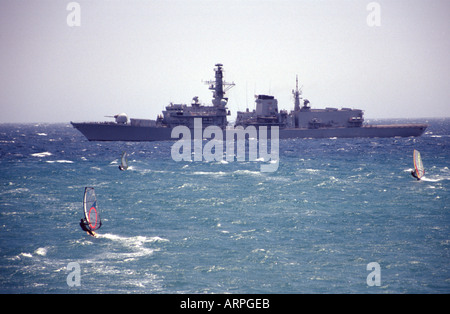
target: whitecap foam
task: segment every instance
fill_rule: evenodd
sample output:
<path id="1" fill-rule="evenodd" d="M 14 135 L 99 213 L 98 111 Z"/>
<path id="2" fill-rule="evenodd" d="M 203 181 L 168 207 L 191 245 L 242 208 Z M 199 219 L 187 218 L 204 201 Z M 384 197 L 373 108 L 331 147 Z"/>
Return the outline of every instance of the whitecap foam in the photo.
<path id="1" fill-rule="evenodd" d="M 53 155 L 49 152 L 42 152 L 38 153 L 35 153 L 31 154 L 31 156 L 36 157 L 47 157 Z"/>
<path id="2" fill-rule="evenodd" d="M 111 240 L 118 243 L 131 250 L 131 252 L 113 253 L 107 255 L 108 258 L 120 259 L 124 261 L 131 261 L 136 258 L 150 255 L 159 249 L 156 249 L 145 247 L 145 243 L 168 242 L 169 240 L 156 236 L 152 237 L 140 236 L 126 237 L 113 234 L 105 233 L 107 234 L 97 234 L 97 238 L 103 238 Z"/>
<path id="3" fill-rule="evenodd" d="M 207 172 L 201 171 L 197 171 L 192 173 L 195 175 L 217 175 L 222 176 L 220 175 L 225 175 L 226 173 L 221 171 L 217 172 Z"/>
<path id="4" fill-rule="evenodd" d="M 108 233 L 105 234 L 97 234 L 98 239 L 99 238 L 104 238 L 120 242 L 126 244 L 137 245 L 145 243 L 164 242 L 168 242 L 169 240 L 156 236 L 152 237 L 140 236 L 126 237 Z"/>
<path id="5" fill-rule="evenodd" d="M 54 161 L 45 161 L 48 163 L 73 163 L 73 161 L 67 160 L 58 160 Z"/>
<path id="6" fill-rule="evenodd" d="M 237 170 L 233 172 L 236 174 L 243 174 L 248 175 L 246 174 L 253 175 L 261 175 L 261 172 L 257 171 L 243 170 Z"/>
<path id="7" fill-rule="evenodd" d="M 15 194 L 27 192 L 31 191 L 27 188 L 17 188 L 15 189 L 9 190 L 2 192 L 0 192 L 0 195 L 7 194 Z"/>
<path id="8" fill-rule="evenodd" d="M 450 178 L 440 177 L 435 176 L 431 177 L 430 177 L 425 176 L 420 179 L 421 181 L 430 182 L 437 182 L 445 180 L 450 180 Z"/>
<path id="9" fill-rule="evenodd" d="M 48 250 L 46 249 L 48 248 L 43 247 L 41 248 L 39 248 L 34 251 L 34 253 L 36 253 L 38 255 L 42 256 L 46 256 Z"/>

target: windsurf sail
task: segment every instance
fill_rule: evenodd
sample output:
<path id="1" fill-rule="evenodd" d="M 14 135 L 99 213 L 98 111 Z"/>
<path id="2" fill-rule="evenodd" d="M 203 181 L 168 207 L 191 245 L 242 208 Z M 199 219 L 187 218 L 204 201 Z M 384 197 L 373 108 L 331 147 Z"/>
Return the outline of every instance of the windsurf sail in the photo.
<path id="1" fill-rule="evenodd" d="M 424 175 L 425 172 L 424 169 L 421 157 L 420 152 L 416 150 L 414 150 L 413 155 L 415 172 L 417 176 L 418 179 L 421 179 Z"/>
<path id="2" fill-rule="evenodd" d="M 128 166 L 127 153 L 125 152 L 122 153 L 121 162 L 121 170 L 127 170 Z"/>
<path id="3" fill-rule="evenodd" d="M 92 231 L 99 229 L 102 225 L 97 204 L 97 201 L 94 188 L 92 187 L 85 187 L 83 202 L 83 206 L 86 224 L 87 228 Z"/>

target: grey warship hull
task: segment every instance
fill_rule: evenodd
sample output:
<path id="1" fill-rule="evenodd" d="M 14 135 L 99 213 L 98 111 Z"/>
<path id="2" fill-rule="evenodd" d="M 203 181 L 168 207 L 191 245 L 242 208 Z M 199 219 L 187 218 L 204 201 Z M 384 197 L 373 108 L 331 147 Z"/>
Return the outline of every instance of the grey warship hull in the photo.
<path id="1" fill-rule="evenodd" d="M 370 138 L 380 137 L 378 138 L 395 137 L 416 137 L 422 135 L 427 127 L 427 124 L 399 124 L 395 125 L 368 125 L 356 128 L 347 128 L 343 127 L 337 128 L 309 129 L 282 129 L 278 132 L 281 139 L 294 138 Z"/>
<path id="2" fill-rule="evenodd" d="M 171 134 L 172 128 L 162 127 L 143 127 L 127 125 L 121 125 L 113 123 L 98 123 L 94 122 L 78 123 L 71 122 L 74 128 L 78 130 L 90 141 L 128 141 L 132 142 L 147 141 L 160 141 L 171 140 Z"/>
<path id="3" fill-rule="evenodd" d="M 368 125 L 360 127 L 348 128 L 343 127 L 333 128 L 304 129 L 298 128 L 288 128 L 279 130 L 279 139 L 300 138 L 331 138 L 335 137 L 339 138 L 376 137 L 416 137 L 422 135 L 427 128 L 427 124 L 394 124 L 392 125 Z M 73 127 L 77 129 L 90 141 L 158 141 L 177 140 L 178 138 L 171 138 L 172 128 L 166 127 L 145 127 L 139 126 L 123 125 L 112 123 L 100 123 L 92 122 L 78 123 L 72 122 Z"/>

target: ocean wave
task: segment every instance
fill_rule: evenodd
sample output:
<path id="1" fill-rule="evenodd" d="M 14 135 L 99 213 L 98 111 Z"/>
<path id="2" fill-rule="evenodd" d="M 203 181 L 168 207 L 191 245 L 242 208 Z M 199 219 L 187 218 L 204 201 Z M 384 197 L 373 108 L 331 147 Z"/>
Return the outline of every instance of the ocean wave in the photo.
<path id="1" fill-rule="evenodd" d="M 52 155 L 52 153 L 48 152 L 42 152 L 38 153 L 34 153 L 30 155 L 33 157 L 47 157 Z"/>
<path id="2" fill-rule="evenodd" d="M 0 195 L 13 194 L 18 194 L 26 192 L 27 192 L 31 191 L 27 188 L 15 188 L 17 189 L 8 190 L 1 192 L 0 191 Z"/>
<path id="3" fill-rule="evenodd" d="M 246 169 L 244 170 L 237 170 L 232 173 L 238 174 L 251 175 L 261 175 L 261 172 L 259 171 L 251 171 Z"/>
<path id="4" fill-rule="evenodd" d="M 31 253 L 27 253 L 23 252 L 18 255 L 19 258 L 24 257 L 31 258 L 33 257 Z"/>
<path id="5" fill-rule="evenodd" d="M 108 233 L 104 234 L 97 234 L 97 238 L 102 238 L 111 240 L 122 245 L 127 249 L 131 250 L 131 252 L 126 252 L 108 253 L 106 256 L 111 259 L 120 259 L 124 261 L 131 261 L 139 257 L 151 255 L 159 249 L 149 248 L 144 245 L 147 243 L 152 243 L 169 242 L 169 240 L 156 236 L 152 237 L 140 236 L 126 237 Z"/>
<path id="6" fill-rule="evenodd" d="M 152 237 L 141 236 L 137 236 L 129 237 L 116 235 L 114 234 L 106 233 L 104 234 L 98 234 L 99 239 L 100 238 L 104 238 L 125 243 L 151 243 L 160 241 L 161 242 L 168 242 L 169 240 L 156 236 Z"/>
<path id="7" fill-rule="evenodd" d="M 38 255 L 42 256 L 46 256 L 48 251 L 48 249 L 44 247 L 41 247 L 37 249 L 33 252 L 36 253 Z"/>
<path id="8" fill-rule="evenodd" d="M 67 160 L 56 160 L 52 161 L 45 161 L 48 163 L 73 163 L 73 161 Z"/>
<path id="9" fill-rule="evenodd" d="M 309 173 L 317 173 L 321 171 L 318 169 L 313 169 L 307 168 L 309 169 L 305 169 L 303 170 Z"/>
<path id="10" fill-rule="evenodd" d="M 421 181 L 430 182 L 438 182 L 446 180 L 450 180 L 450 177 L 430 176 L 432 177 L 425 176 L 421 178 Z"/>
<path id="11" fill-rule="evenodd" d="M 221 176 L 226 174 L 226 172 L 218 171 L 220 172 L 209 172 L 201 171 L 197 171 L 192 173 L 195 175 L 214 175 Z"/>
<path id="12" fill-rule="evenodd" d="M 49 250 L 45 247 L 41 247 L 37 249 L 32 253 L 24 252 L 22 252 L 11 259 L 14 260 L 18 260 L 24 258 L 33 258 L 33 254 L 41 256 L 46 256 L 48 251 Z"/>

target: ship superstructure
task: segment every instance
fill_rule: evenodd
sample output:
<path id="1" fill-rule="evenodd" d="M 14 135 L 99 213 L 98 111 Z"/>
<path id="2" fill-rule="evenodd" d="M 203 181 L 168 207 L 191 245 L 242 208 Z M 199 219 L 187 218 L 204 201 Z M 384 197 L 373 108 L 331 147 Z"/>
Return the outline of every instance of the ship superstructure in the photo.
<path id="1" fill-rule="evenodd" d="M 279 110 L 277 100 L 274 96 L 268 95 L 255 95 L 256 108 L 252 111 L 238 112 L 235 125 L 244 127 L 253 126 L 257 127 L 262 126 L 278 126 L 280 129 L 280 138 L 310 138 L 333 137 L 372 137 L 419 136 L 424 132 L 427 126 L 426 124 L 368 125 L 364 125 L 363 110 L 359 109 L 345 108 L 338 109 L 329 107 L 324 109 L 312 109 L 310 105 L 310 100 L 302 98 L 302 92 L 298 85 L 298 76 L 296 79 L 296 89 L 291 91 L 294 97 L 294 109 L 290 113 L 286 110 Z"/>
<path id="2" fill-rule="evenodd" d="M 228 98 L 225 97 L 226 91 L 235 85 L 234 83 L 228 83 L 223 80 L 223 64 L 216 64 L 215 73 L 215 80 L 208 81 L 204 82 L 209 85 L 209 89 L 213 91 L 212 106 L 201 105 L 197 96 L 193 97 L 192 102 L 189 106 L 185 104 L 174 104 L 172 103 L 165 108 L 162 115 L 157 118 L 156 123 L 157 126 L 168 127 L 172 128 L 181 125 L 186 126 L 189 128 L 194 128 L 194 118 L 202 118 L 202 123 L 204 127 L 211 125 L 218 126 L 223 129 L 227 127 L 227 115 L 230 115 L 230 111 L 227 111 L 227 107 Z"/>
<path id="3" fill-rule="evenodd" d="M 296 89 L 292 91 L 294 98 L 294 110 L 289 113 L 285 110 L 278 110 L 278 102 L 274 96 L 264 95 L 256 95 L 256 109 L 251 112 L 247 109 L 247 112 L 238 112 L 235 125 L 240 125 L 245 127 L 250 125 L 259 126 L 263 125 L 268 126 L 278 126 L 282 128 L 311 129 L 330 128 L 349 128 L 362 127 L 364 119 L 362 110 L 358 109 L 345 108 L 339 109 L 335 108 L 315 109 L 311 108 L 309 100 L 302 98 L 302 92 L 298 87 L 298 76 L 296 79 Z M 300 107 L 302 100 L 304 104 Z"/>

